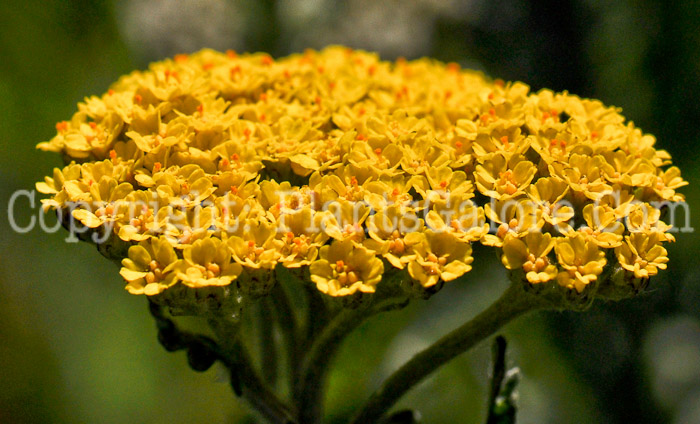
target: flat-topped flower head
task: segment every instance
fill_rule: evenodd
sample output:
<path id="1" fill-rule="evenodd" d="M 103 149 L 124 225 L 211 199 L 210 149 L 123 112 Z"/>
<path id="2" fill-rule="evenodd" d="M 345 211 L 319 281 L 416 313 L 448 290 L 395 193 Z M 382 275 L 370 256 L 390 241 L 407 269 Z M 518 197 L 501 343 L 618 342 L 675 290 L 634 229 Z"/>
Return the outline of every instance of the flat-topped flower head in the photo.
<path id="1" fill-rule="evenodd" d="M 103 95 L 86 98 L 72 117 L 56 124 L 56 136 L 36 147 L 62 155 L 65 163 L 35 187 L 49 198 L 41 200 L 44 211 L 55 209 L 59 222 L 120 266 L 129 293 L 147 296 L 161 344 L 169 351 L 185 350 L 190 367 L 203 372 L 218 361 L 229 370 L 231 387 L 270 422 L 320 422 L 323 417 L 323 390 L 328 366 L 344 338 L 370 316 L 406 306 L 414 298 L 427 299 L 445 286 L 467 285 L 473 266 L 489 267 L 494 263 L 473 258 L 489 250 L 503 265 L 477 275 L 507 276 L 511 286 L 487 309 L 415 356 L 387 379 L 354 418 L 354 422 L 386 422 L 386 414 L 405 391 L 443 363 L 468 349 L 515 317 L 536 309 L 583 310 L 597 299 L 618 300 L 639 294 L 669 261 L 665 243 L 675 241 L 672 214 L 684 197 L 679 191 L 686 184 L 666 151 L 655 148 L 656 139 L 625 120 L 620 109 L 564 92 L 532 91 L 523 83 L 492 80 L 483 74 L 429 59 L 382 61 L 378 55 L 339 46 L 284 57 L 205 50 L 157 62 L 120 78 Z M 209 326 L 210 334 L 180 330 L 177 316 L 192 316 Z M 256 322 L 242 321 L 251 311 Z M 278 388 L 294 395 L 278 397 Z"/>
<path id="2" fill-rule="evenodd" d="M 384 62 L 375 54 L 334 46 L 274 60 L 267 54 L 226 54 L 207 50 L 151 64 L 150 68 L 121 77 L 104 95 L 85 98 L 72 118 L 57 123 L 55 136 L 37 148 L 61 154 L 67 163 L 37 185 L 44 209 L 56 209 L 68 228 L 73 220 L 86 231 L 107 241 L 99 249 L 126 261 L 122 271 L 132 293 L 157 294 L 178 283 L 194 291 L 210 286 L 235 286 L 247 293 L 267 294 L 281 271 L 309 280 L 330 297 L 373 292 L 388 275 L 412 280 L 410 287 L 442 287 L 438 283 L 457 279 L 471 269 L 473 242 L 495 249 L 512 276 L 523 272 L 528 283 L 579 293 L 602 275 L 618 274 L 620 269 L 640 280 L 667 266 L 663 243 L 674 241 L 662 203 L 684 200 L 678 190 L 687 184 L 667 152 L 655 147 L 656 140 L 625 120 L 619 109 L 573 95 L 543 90 L 533 94 L 524 83 L 491 80 L 480 73 L 427 59 Z"/>

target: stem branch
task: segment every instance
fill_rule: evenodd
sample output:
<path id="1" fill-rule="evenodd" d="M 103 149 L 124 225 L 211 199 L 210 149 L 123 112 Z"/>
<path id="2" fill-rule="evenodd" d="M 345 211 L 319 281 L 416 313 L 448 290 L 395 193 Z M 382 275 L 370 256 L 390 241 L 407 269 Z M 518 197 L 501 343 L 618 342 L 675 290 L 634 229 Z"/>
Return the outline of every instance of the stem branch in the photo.
<path id="1" fill-rule="evenodd" d="M 304 359 L 296 392 L 296 399 L 300 413 L 300 421 L 306 423 L 316 423 L 321 419 L 323 401 L 322 396 L 328 371 L 328 366 L 341 345 L 344 338 L 353 331 L 368 318 L 378 313 L 405 306 L 407 299 L 403 297 L 389 297 L 365 307 L 359 307 L 355 309 L 344 310 L 334 317 L 315 339 Z"/>
<path id="2" fill-rule="evenodd" d="M 210 324 L 218 339 L 218 350 L 219 358 L 229 369 L 231 373 L 231 382 L 234 392 L 243 396 L 249 404 L 270 422 L 276 424 L 286 424 L 297 423 L 295 411 L 284 403 L 279 397 L 268 388 L 256 372 L 253 366 L 253 361 L 245 347 L 237 335 L 237 331 L 231 327 L 236 325 L 219 316 L 218 319 L 211 319 Z"/>
<path id="3" fill-rule="evenodd" d="M 273 306 L 273 311 L 280 329 L 286 346 L 287 360 L 287 367 L 290 374 L 287 376 L 292 384 L 296 381 L 299 365 L 299 324 L 291 305 L 289 297 L 286 290 L 278 280 L 271 294 L 271 299 Z"/>
<path id="4" fill-rule="evenodd" d="M 551 303 L 540 299 L 523 291 L 521 283 L 514 283 L 489 307 L 474 318 L 448 334 L 426 349 L 420 352 L 391 375 L 370 397 L 364 407 L 351 423 L 375 423 L 410 389 L 435 370 L 455 357 L 469 349 L 482 340 L 493 334 L 501 327 L 522 314 L 551 305 Z"/>
<path id="5" fill-rule="evenodd" d="M 261 368 L 262 376 L 265 382 L 274 388 L 277 379 L 278 369 L 278 356 L 277 347 L 274 338 L 274 306 L 270 300 L 266 298 L 261 300 L 259 305 L 259 321 L 258 336 L 262 355 Z"/>
<path id="6" fill-rule="evenodd" d="M 260 379 L 254 370 L 251 365 L 251 359 L 241 343 L 239 342 L 234 345 L 233 357 L 237 359 L 231 365 L 231 372 L 236 373 L 242 384 L 241 385 L 243 397 L 251 404 L 251 406 L 272 423 L 277 424 L 289 424 L 297 422 L 291 410 L 271 391 L 267 387 Z"/>

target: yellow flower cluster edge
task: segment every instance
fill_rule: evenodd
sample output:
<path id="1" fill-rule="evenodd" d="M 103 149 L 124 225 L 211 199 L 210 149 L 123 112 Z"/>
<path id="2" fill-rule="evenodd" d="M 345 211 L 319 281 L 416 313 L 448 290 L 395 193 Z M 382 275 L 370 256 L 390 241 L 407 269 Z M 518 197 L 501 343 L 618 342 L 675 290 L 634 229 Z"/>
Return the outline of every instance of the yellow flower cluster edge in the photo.
<path id="1" fill-rule="evenodd" d="M 51 198 L 43 200 L 44 209 L 56 208 L 106 240 L 113 237 L 130 245 L 120 272 L 130 293 L 154 295 L 178 284 L 193 288 L 228 285 L 246 276 L 270 273 L 276 266 L 307 270 L 319 291 L 334 296 L 374 292 L 387 270 L 405 270 L 413 281 L 426 289 L 457 278 L 472 270 L 472 243 L 500 248 L 504 267 L 521 272 L 531 285 L 553 282 L 580 293 L 599 277 L 606 265 L 621 268 L 629 279 L 648 279 L 669 261 L 663 243 L 673 240 L 670 226 L 661 220 L 664 203 L 684 200 L 676 190 L 686 184 L 666 151 L 654 149 L 655 140 L 601 102 L 546 90 L 533 94 L 525 84 L 490 80 L 479 73 L 429 59 L 381 61 L 376 54 L 335 46 L 275 60 L 267 54 L 220 53 L 208 50 L 151 64 L 150 68 L 121 77 L 104 95 L 85 98 L 71 120 L 57 123 L 57 135 L 37 148 L 62 154 L 68 164 L 36 187 Z"/>

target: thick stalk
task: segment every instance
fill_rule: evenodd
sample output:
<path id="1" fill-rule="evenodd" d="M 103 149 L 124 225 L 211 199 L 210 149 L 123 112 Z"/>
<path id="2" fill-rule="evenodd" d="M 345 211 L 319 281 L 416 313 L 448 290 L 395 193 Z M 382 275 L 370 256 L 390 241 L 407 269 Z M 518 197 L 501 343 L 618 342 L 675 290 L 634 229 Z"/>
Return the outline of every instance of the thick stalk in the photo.
<path id="1" fill-rule="evenodd" d="M 236 373 L 241 382 L 242 394 L 252 407 L 267 419 L 270 423 L 279 424 L 289 424 L 296 423 L 293 412 L 271 391 L 264 385 L 254 370 L 251 365 L 251 359 L 241 344 L 237 343 L 234 348 L 234 352 L 232 352 L 238 360 L 233 363 L 231 368 L 231 372 Z"/>
<path id="2" fill-rule="evenodd" d="M 314 341 L 315 337 L 324 327 L 332 316 L 323 298 L 324 295 L 309 281 L 305 281 L 304 277 L 301 276 L 289 269 L 279 266 L 277 268 L 277 279 L 279 288 L 283 291 L 282 285 L 289 287 L 301 287 L 306 295 L 307 304 L 305 309 L 306 313 L 302 323 L 296 322 L 296 326 L 301 333 L 296 335 L 297 339 L 296 342 L 298 350 L 303 351 Z"/>
<path id="3" fill-rule="evenodd" d="M 274 338 L 274 306 L 270 300 L 266 298 L 260 301 L 259 307 L 258 338 L 260 343 L 261 355 L 261 370 L 264 381 L 273 388 L 276 384 L 278 371 L 278 356 L 277 347 Z"/>
<path id="4" fill-rule="evenodd" d="M 330 312 L 322 297 L 323 295 L 316 288 L 302 282 L 306 291 L 308 300 L 308 305 L 306 321 L 306 333 L 303 342 L 308 346 L 314 341 L 316 337 L 328 322 L 330 318 Z"/>
<path id="5" fill-rule="evenodd" d="M 322 405 L 323 381 L 329 364 L 344 337 L 362 323 L 366 310 L 361 310 L 344 310 L 331 321 L 318 336 L 305 358 L 300 371 L 295 396 L 300 414 L 300 422 L 309 423 L 317 423 L 322 413 Z"/>
<path id="6" fill-rule="evenodd" d="M 248 403 L 271 423 L 278 424 L 284 424 L 297 423 L 295 412 L 282 401 L 265 385 L 252 366 L 252 359 L 244 346 L 237 336 L 237 331 L 231 328 L 231 324 L 224 318 L 219 317 L 219 319 L 211 319 L 210 324 L 218 339 L 222 362 L 229 368 L 231 375 L 231 381 L 234 391 L 239 392 Z"/>
<path id="7" fill-rule="evenodd" d="M 289 391 L 293 390 L 293 384 L 296 380 L 299 367 L 299 337 L 300 335 L 299 326 L 287 293 L 285 288 L 278 282 L 272 291 L 272 301 L 277 323 L 281 331 L 284 343 L 286 345 L 287 361 L 287 368 L 290 374 L 287 376 L 292 384 Z"/>
<path id="8" fill-rule="evenodd" d="M 493 334 L 504 325 L 522 314 L 551 305 L 556 306 L 545 300 L 524 292 L 520 283 L 513 283 L 503 294 L 499 299 L 473 319 L 448 334 L 426 349 L 417 354 L 388 378 L 377 391 L 372 394 L 363 408 L 352 422 L 356 424 L 363 423 L 377 423 L 389 409 L 410 389 L 435 370 L 455 357 L 471 348 L 479 342 Z"/>
<path id="9" fill-rule="evenodd" d="M 344 338 L 353 331 L 368 318 L 380 312 L 398 308 L 406 305 L 407 299 L 402 297 L 396 298 L 391 297 L 380 301 L 367 307 L 360 307 L 356 309 L 348 309 L 343 311 L 331 320 L 314 341 L 303 361 L 299 384 L 296 391 L 296 399 L 300 415 L 300 422 L 307 423 L 317 423 L 321 420 L 323 401 L 323 396 L 329 364 L 340 347 Z"/>

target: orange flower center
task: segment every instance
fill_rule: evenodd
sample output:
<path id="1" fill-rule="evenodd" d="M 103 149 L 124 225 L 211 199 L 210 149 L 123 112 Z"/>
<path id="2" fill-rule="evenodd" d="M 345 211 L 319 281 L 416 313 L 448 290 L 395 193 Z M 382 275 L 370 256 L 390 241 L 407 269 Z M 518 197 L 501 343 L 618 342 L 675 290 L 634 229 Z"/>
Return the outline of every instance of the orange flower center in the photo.
<path id="1" fill-rule="evenodd" d="M 522 267 L 525 272 L 531 272 L 533 271 L 538 273 L 544 271 L 549 264 L 549 261 L 547 257 L 536 257 L 531 252 L 528 256 L 528 260 L 524 263 Z"/>
<path id="2" fill-rule="evenodd" d="M 439 275 L 442 267 L 446 265 L 447 261 L 447 256 L 442 256 L 438 257 L 437 255 L 431 252 L 426 258 L 427 263 L 423 265 L 425 272 L 429 275 Z"/>
<path id="3" fill-rule="evenodd" d="M 335 269 L 336 277 L 339 283 L 344 286 L 353 284 L 359 281 L 359 274 L 350 266 L 346 264 L 342 260 L 338 260 L 335 265 Z"/>
<path id="4" fill-rule="evenodd" d="M 145 279 L 148 284 L 151 284 L 163 280 L 163 273 L 160 265 L 157 261 L 153 260 L 149 263 L 149 272 L 146 274 Z"/>
<path id="5" fill-rule="evenodd" d="M 512 170 L 507 170 L 503 172 L 499 172 L 499 178 L 496 183 L 498 192 L 501 194 L 505 193 L 509 195 L 514 194 L 517 190 L 518 184 L 514 177 L 514 174 Z"/>
<path id="6" fill-rule="evenodd" d="M 255 241 L 251 240 L 249 241 L 248 242 L 248 252 L 246 256 L 250 260 L 255 262 L 264 252 L 266 250 L 262 247 L 256 245 Z"/>

